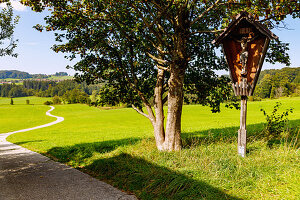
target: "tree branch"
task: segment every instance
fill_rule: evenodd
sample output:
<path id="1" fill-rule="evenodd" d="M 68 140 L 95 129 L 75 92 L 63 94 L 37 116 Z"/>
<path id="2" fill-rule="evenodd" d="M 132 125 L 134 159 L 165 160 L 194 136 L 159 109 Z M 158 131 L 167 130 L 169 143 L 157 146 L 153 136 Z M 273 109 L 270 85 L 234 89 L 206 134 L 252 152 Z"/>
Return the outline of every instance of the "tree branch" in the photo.
<path id="1" fill-rule="evenodd" d="M 167 63 L 168 62 L 164 60 L 156 57 L 148 52 L 145 53 L 151 58 L 157 62 L 161 65 L 163 65 Z"/>
<path id="2" fill-rule="evenodd" d="M 167 10 L 169 10 L 169 9 L 172 5 L 174 1 L 175 0 L 171 0 L 169 4 L 160 12 L 159 11 L 159 15 L 155 18 L 152 13 L 150 7 L 147 2 L 146 0 L 145 3 L 149 13 L 151 14 L 154 20 L 153 21 L 150 26 L 153 27 L 154 24 L 161 19 L 162 16 L 165 15 Z M 155 4 L 156 6 L 158 5 L 156 4 Z"/>
<path id="3" fill-rule="evenodd" d="M 217 0 L 217 1 L 202 13 L 193 21 L 191 22 L 191 26 L 196 22 L 201 19 L 204 15 L 214 8 L 220 1 L 221 0 Z"/>
<path id="4" fill-rule="evenodd" d="M 169 53 L 169 51 L 165 51 L 163 50 L 154 43 L 152 38 L 151 38 L 147 35 L 141 30 L 140 30 L 143 35 L 147 40 L 151 42 L 152 45 L 160 54 L 164 55 Z M 169 48 L 169 46 L 166 47 Z"/>
<path id="5" fill-rule="evenodd" d="M 146 98 L 144 94 L 141 90 L 139 90 L 136 84 L 132 80 L 129 75 L 124 66 L 120 57 L 119 52 L 117 52 L 115 51 L 118 60 L 118 66 L 114 65 L 116 64 L 113 64 L 116 69 L 123 74 L 123 75 L 132 87 L 137 93 L 141 99 L 146 108 L 148 112 L 148 119 L 152 122 L 156 120 L 154 113 L 151 106 L 149 102 Z M 119 69 L 121 68 L 117 67 L 119 66 L 123 69 L 121 70 Z"/>
<path id="6" fill-rule="evenodd" d="M 161 65 L 157 65 L 157 68 L 165 71 L 170 71 L 170 69 L 162 66 Z"/>
<path id="7" fill-rule="evenodd" d="M 205 30 L 192 32 L 188 35 L 191 35 L 199 33 L 215 33 L 224 31 L 226 29 L 222 29 L 218 30 Z"/>
<path id="8" fill-rule="evenodd" d="M 259 20 L 259 22 L 263 22 L 273 19 L 277 17 L 285 16 L 289 14 L 291 14 L 295 12 L 299 12 L 300 10 L 298 9 L 295 10 L 289 13 L 285 14 L 279 14 L 271 16 L 262 20 Z"/>
<path id="9" fill-rule="evenodd" d="M 132 107 L 135 111 L 136 109 L 136 113 L 137 112 L 150 120 L 152 120 L 148 117 L 150 116 L 146 114 L 141 110 L 132 104 Z"/>
<path id="10" fill-rule="evenodd" d="M 163 42 L 162 35 L 160 34 L 155 30 L 154 30 L 152 25 L 150 25 L 146 18 L 145 18 L 141 12 L 136 6 L 137 5 L 132 4 L 132 5 L 135 10 L 139 15 L 145 24 L 148 29 L 149 27 L 150 32 L 152 32 L 156 37 L 160 43 L 161 44 L 165 46 L 168 46 L 164 40 Z"/>

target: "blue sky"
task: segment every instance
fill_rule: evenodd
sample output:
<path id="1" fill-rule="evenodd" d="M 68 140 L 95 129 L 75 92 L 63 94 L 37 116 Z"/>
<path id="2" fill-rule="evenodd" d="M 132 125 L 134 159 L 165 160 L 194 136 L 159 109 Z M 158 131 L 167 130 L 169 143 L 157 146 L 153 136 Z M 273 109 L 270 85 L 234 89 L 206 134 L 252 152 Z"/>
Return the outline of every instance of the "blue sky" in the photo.
<path id="1" fill-rule="evenodd" d="M 16 51 L 19 55 L 18 58 L 4 57 L 0 57 L 1 60 L 0 65 L 0 70 L 16 70 L 25 71 L 31 73 L 35 73 L 52 74 L 56 72 L 65 71 L 72 75 L 75 74 L 73 70 L 64 68 L 68 65 L 75 64 L 65 59 L 63 53 L 56 53 L 49 48 L 55 43 L 54 32 L 39 32 L 32 28 L 34 25 L 43 23 L 43 19 L 47 14 L 46 12 L 42 13 L 36 13 L 27 8 L 20 5 L 16 2 L 14 2 L 15 14 L 21 17 L 15 31 L 15 38 L 19 40 Z M 300 67 L 300 19 L 294 19 L 288 18 L 285 22 L 290 30 L 284 29 L 276 29 L 272 30 L 282 41 L 290 43 L 290 50 L 289 52 L 291 60 L 291 67 Z M 265 62 L 262 69 L 276 69 L 284 67 L 284 65 L 278 64 L 273 65 Z M 227 72 L 218 72 L 222 74 Z"/>

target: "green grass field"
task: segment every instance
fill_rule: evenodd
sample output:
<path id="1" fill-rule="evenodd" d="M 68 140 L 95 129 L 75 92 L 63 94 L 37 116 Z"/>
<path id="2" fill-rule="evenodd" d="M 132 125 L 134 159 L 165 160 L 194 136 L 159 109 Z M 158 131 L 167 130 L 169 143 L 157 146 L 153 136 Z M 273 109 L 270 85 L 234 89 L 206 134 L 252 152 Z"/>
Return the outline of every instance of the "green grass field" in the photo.
<path id="1" fill-rule="evenodd" d="M 8 132 L 15 131 L 22 129 L 34 127 L 40 125 L 51 122 L 51 121 L 55 121 L 55 118 L 50 117 L 45 115 L 45 112 L 51 108 L 42 104 L 51 98 L 33 97 L 29 97 L 13 98 L 14 105 L 10 105 L 11 98 L 4 98 L 0 97 L 0 133 L 4 133 Z M 31 102 L 28 106 L 26 103 L 27 99 Z"/>
<path id="2" fill-rule="evenodd" d="M 23 97 L 13 98 L 13 101 L 15 105 L 26 105 L 26 100 L 30 100 L 29 101 L 30 104 L 39 105 L 43 105 L 44 102 L 48 100 L 52 100 L 52 98 L 42 97 L 38 97 L 33 96 L 29 97 Z M 0 98 L 0 105 L 9 105 L 11 101 L 11 98 L 1 97 Z"/>
<path id="3" fill-rule="evenodd" d="M 71 76 L 51 76 L 46 79 L 51 80 L 67 80 L 72 79 L 75 77 Z"/>
<path id="4" fill-rule="evenodd" d="M 107 110 L 103 110 L 83 105 L 58 105 L 52 114 L 64 117 L 65 121 L 50 127 L 23 133 L 18 133 L 10 136 L 8 140 L 32 150 L 45 154 L 54 159 L 72 166 L 90 174 L 123 190 L 134 193 L 139 199 L 294 199 L 299 199 L 300 193 L 300 182 L 299 152 L 297 148 L 287 143 L 269 148 L 264 140 L 258 137 L 262 130 L 265 120 L 260 108 L 264 108 L 270 113 L 277 100 L 283 104 L 281 110 L 293 107 L 295 112 L 289 115 L 289 125 L 294 129 L 300 129 L 300 97 L 248 103 L 247 129 L 248 139 L 248 153 L 246 158 L 237 157 L 237 131 L 239 127 L 239 111 L 223 108 L 221 113 L 212 114 L 209 108 L 197 105 L 184 106 L 182 119 L 183 141 L 184 149 L 179 152 L 160 152 L 156 149 L 150 122 L 130 108 Z"/>

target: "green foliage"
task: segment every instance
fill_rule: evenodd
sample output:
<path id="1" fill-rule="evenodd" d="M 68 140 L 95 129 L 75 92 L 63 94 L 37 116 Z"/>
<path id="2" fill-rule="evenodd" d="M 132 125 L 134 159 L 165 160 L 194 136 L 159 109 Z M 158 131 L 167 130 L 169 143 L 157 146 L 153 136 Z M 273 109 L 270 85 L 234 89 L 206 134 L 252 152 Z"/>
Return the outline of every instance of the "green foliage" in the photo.
<path id="1" fill-rule="evenodd" d="M 84 93 L 88 94 L 92 94 L 92 90 L 93 91 L 99 90 L 102 86 L 100 84 L 96 85 L 88 85 L 85 83 L 80 83 L 82 84 L 77 83 L 73 80 L 64 80 L 59 82 L 51 81 L 46 81 L 28 80 L 24 80 L 22 85 L 10 84 L 6 84 L 0 85 L 0 96 L 3 97 L 19 97 L 32 96 L 34 95 L 40 97 L 51 97 L 58 96 L 62 97 L 66 92 L 72 90 L 77 89 Z"/>
<path id="2" fill-rule="evenodd" d="M 267 112 L 262 108 L 261 110 L 266 118 L 267 123 L 266 123 L 264 132 L 264 136 L 265 136 L 268 142 L 268 145 L 271 146 L 276 142 L 278 142 L 282 137 L 282 135 L 281 134 L 288 129 L 287 125 L 288 121 L 288 117 L 289 113 L 293 113 L 293 108 L 290 108 L 286 110 L 286 111 L 282 113 L 278 113 L 279 109 L 279 108 L 282 104 L 280 102 L 276 102 L 276 105 L 275 105 L 271 114 L 267 114 Z"/>
<path id="3" fill-rule="evenodd" d="M 68 73 L 66 72 L 57 72 L 53 75 L 56 76 L 68 76 Z"/>
<path id="4" fill-rule="evenodd" d="M 298 78 L 300 75 L 300 69 L 299 67 L 295 68 L 291 68 L 285 67 L 287 68 L 277 69 L 265 70 L 261 72 L 256 89 L 255 90 L 254 95 L 255 97 L 264 98 L 277 98 L 285 96 L 291 96 L 289 95 L 297 96 L 297 88 L 299 87 Z"/>
<path id="5" fill-rule="evenodd" d="M 0 56 L 8 56 L 17 57 L 17 54 L 13 52 L 14 50 L 17 46 L 16 41 L 14 41 L 13 36 L 14 30 L 19 20 L 18 16 L 14 18 L 13 13 L 13 9 L 10 3 L 6 3 L 6 8 L 2 8 L 0 12 Z M 6 47 L 1 47 L 4 45 Z"/>
<path id="6" fill-rule="evenodd" d="M 63 101 L 59 98 L 61 97 L 55 96 L 52 98 L 53 104 L 61 104 L 62 102 Z"/>
<path id="7" fill-rule="evenodd" d="M 51 101 L 48 101 L 44 102 L 44 105 L 52 105 L 54 103 Z"/>
<path id="8" fill-rule="evenodd" d="M 73 76 L 68 76 L 67 72 L 56 72 L 56 73 L 52 75 L 40 74 L 30 74 L 27 72 L 20 71 L 16 70 L 0 70 L 0 79 L 42 79 L 53 80 L 58 79 L 62 80 L 67 79 L 71 79 L 72 77 Z"/>
<path id="9" fill-rule="evenodd" d="M 64 99 L 62 100 L 69 104 L 81 103 L 84 104 L 90 104 L 90 100 L 89 95 L 84 92 L 83 92 L 78 89 L 72 89 L 74 90 L 66 91 L 67 92 L 63 95 L 62 99 Z"/>
<path id="10" fill-rule="evenodd" d="M 24 72 L 16 70 L 0 70 L 0 79 L 5 79 L 9 78 L 18 79 L 25 79 L 32 78 L 32 75 L 26 72 Z"/>
<path id="11" fill-rule="evenodd" d="M 277 40 L 272 40 L 270 43 L 269 48 L 266 54 L 266 61 L 270 63 L 274 64 L 277 62 L 281 62 L 286 64 L 286 66 L 290 66 L 290 62 L 288 53 L 287 52 L 289 49 L 289 44 L 287 43 L 282 43 L 281 41 Z"/>

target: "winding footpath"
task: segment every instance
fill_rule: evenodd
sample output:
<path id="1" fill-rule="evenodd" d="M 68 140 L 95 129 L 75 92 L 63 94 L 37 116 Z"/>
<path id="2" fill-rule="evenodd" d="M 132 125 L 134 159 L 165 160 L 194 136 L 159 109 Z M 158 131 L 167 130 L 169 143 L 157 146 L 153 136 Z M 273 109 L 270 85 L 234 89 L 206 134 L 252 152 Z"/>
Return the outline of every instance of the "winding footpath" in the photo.
<path id="1" fill-rule="evenodd" d="M 42 155 L 24 148 L 15 144 L 10 143 L 6 139 L 9 135 L 20 132 L 24 132 L 51 126 L 64 121 L 64 118 L 49 114 L 55 108 L 51 105 L 51 109 L 46 112 L 46 115 L 57 118 L 57 120 L 50 123 L 35 127 L 7 133 L 0 134 L 0 200 L 136 200 L 135 196 L 126 194 L 115 188 L 107 184 L 77 170 L 63 164 L 54 161 Z"/>

